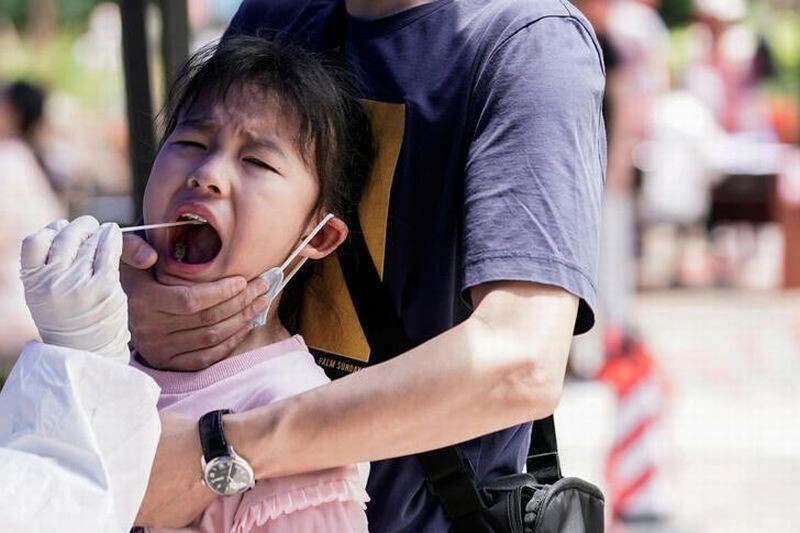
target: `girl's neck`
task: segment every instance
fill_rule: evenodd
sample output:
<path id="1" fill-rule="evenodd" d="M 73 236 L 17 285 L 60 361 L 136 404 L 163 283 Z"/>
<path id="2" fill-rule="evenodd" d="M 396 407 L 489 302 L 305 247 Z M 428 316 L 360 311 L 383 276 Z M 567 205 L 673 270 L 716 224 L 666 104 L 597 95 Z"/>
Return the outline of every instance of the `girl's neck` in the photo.
<path id="1" fill-rule="evenodd" d="M 270 311 L 265 325 L 250 331 L 243 341 L 234 348 L 228 356 L 231 357 L 290 338 L 290 334 L 280 321 L 277 311 L 277 301 Z"/>

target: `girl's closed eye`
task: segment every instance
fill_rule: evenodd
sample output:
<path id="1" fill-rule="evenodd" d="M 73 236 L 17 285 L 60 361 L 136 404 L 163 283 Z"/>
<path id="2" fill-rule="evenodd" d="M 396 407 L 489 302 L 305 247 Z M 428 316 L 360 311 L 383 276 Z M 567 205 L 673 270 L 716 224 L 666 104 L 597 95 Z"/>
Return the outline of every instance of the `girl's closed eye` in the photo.
<path id="1" fill-rule="evenodd" d="M 197 148 L 202 150 L 206 150 L 206 146 L 202 143 L 197 141 L 185 139 L 174 140 L 172 144 L 180 147 L 193 148 Z"/>
<path id="2" fill-rule="evenodd" d="M 245 157 L 243 161 L 256 167 L 265 170 L 273 172 L 277 174 L 280 174 L 276 168 L 260 159 L 255 157 Z"/>

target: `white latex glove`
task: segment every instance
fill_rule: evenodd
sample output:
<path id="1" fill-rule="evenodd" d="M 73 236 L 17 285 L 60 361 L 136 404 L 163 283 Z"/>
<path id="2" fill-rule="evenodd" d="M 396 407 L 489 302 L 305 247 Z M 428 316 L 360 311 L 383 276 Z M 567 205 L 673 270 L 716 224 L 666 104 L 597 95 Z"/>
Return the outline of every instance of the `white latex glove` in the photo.
<path id="1" fill-rule="evenodd" d="M 119 281 L 119 263 L 122 247 L 122 233 L 116 224 L 100 224 L 92 216 L 82 216 L 70 223 L 64 220 L 57 220 L 24 240 L 21 253 L 21 277 L 25 290 L 26 302 L 43 341 L 48 344 L 93 352 L 126 364 L 129 360 L 128 342 L 130 338 L 127 317 L 127 300 Z"/>

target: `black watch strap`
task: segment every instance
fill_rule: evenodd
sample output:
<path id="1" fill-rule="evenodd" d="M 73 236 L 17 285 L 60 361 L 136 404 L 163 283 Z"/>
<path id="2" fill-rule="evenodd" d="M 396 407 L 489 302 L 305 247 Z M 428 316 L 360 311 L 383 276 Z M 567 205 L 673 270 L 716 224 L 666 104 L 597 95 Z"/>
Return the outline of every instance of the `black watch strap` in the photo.
<path id="1" fill-rule="evenodd" d="M 198 422 L 200 440 L 204 457 L 207 462 L 212 460 L 213 458 L 225 455 L 229 455 L 228 444 L 224 437 L 222 416 L 231 412 L 228 408 L 209 412 L 203 415 Z"/>

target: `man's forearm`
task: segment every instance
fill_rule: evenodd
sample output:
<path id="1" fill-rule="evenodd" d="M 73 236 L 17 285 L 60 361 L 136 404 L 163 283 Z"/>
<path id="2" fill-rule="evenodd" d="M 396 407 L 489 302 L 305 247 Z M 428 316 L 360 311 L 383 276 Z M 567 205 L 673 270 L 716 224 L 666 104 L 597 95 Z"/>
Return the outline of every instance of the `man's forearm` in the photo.
<path id="1" fill-rule="evenodd" d="M 370 461 L 411 454 L 463 441 L 551 413 L 560 394 L 577 301 L 568 301 L 565 312 L 548 314 L 551 306 L 543 305 L 534 317 L 526 313 L 516 316 L 496 316 L 487 321 L 478 313 L 462 324 L 390 361 L 361 371 L 299 396 L 226 419 L 226 428 L 235 447 L 252 462 L 259 478 L 268 478 L 364 461 Z M 515 295 L 506 295 L 503 302 L 513 314 Z M 498 319 L 511 327 L 497 327 Z"/>
<path id="2" fill-rule="evenodd" d="M 387 362 L 356 373 L 303 394 L 253 410 L 224 417 L 226 437 L 238 453 L 252 462 L 259 480 L 355 463 L 411 454 L 459 442 L 551 413 L 561 388 L 577 305 L 576 298 L 557 289 L 539 287 L 532 306 L 521 293 L 513 291 L 493 291 L 468 321 Z M 160 446 L 139 524 L 184 525 L 214 498 L 200 483 L 199 444 L 195 433 L 177 432 Z"/>

